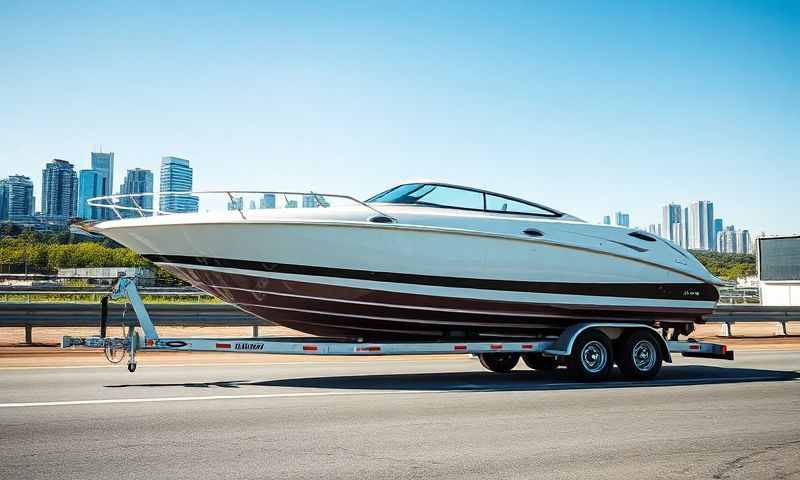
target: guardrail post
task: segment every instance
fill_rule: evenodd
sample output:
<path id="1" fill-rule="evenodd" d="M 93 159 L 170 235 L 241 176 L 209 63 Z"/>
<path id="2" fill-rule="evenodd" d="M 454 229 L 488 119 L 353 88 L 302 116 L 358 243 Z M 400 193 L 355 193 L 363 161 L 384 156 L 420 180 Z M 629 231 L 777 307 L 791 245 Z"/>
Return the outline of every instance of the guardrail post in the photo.
<path id="1" fill-rule="evenodd" d="M 721 324 L 721 329 L 719 335 L 719 336 L 724 337 L 728 337 L 732 336 L 732 324 L 736 322 L 734 322 L 729 320 L 727 320 L 722 323 Z"/>
<path id="2" fill-rule="evenodd" d="M 780 320 L 776 326 L 776 328 L 774 334 L 776 336 L 784 336 L 788 335 L 787 327 L 787 323 L 786 320 Z"/>
<path id="3" fill-rule="evenodd" d="M 252 328 L 252 336 L 254 337 L 258 337 L 259 335 L 259 326 L 257 325 L 253 325 Z"/>
<path id="4" fill-rule="evenodd" d="M 106 336 L 107 325 L 108 311 L 108 296 L 103 296 L 101 300 L 101 307 L 100 330 L 100 337 L 105 338 Z"/>
<path id="5" fill-rule="evenodd" d="M 25 325 L 25 344 L 31 345 L 32 343 L 32 325 Z"/>

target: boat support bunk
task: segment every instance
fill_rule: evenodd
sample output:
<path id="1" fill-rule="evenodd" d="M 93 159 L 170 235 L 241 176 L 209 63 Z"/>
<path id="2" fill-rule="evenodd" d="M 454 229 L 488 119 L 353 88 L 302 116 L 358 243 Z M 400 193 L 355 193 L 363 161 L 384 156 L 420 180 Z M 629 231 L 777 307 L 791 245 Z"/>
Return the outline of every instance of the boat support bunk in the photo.
<path id="1" fill-rule="evenodd" d="M 583 380 L 593 381 L 607 379 L 616 363 L 625 378 L 644 380 L 654 378 L 659 372 L 662 362 L 672 362 L 671 353 L 679 353 L 683 356 L 733 360 L 735 353 L 724 345 L 692 340 L 678 340 L 676 332 L 671 335 L 665 330 L 661 333 L 650 325 L 641 324 L 602 322 L 589 322 L 571 325 L 558 336 L 539 338 L 488 338 L 484 340 L 391 341 L 373 342 L 314 337 L 160 338 L 132 279 L 121 274 L 108 298 L 115 299 L 125 298 L 133 307 L 139 326 L 128 326 L 125 337 L 105 337 L 105 313 L 101 318 L 101 335 L 85 337 L 63 336 L 61 348 L 77 347 L 103 349 L 109 362 L 118 363 L 127 356 L 127 369 L 133 373 L 137 367 L 136 355 L 137 351 L 190 351 L 341 356 L 471 354 L 478 357 L 485 368 L 495 372 L 507 372 L 514 368 L 521 358 L 527 366 L 535 370 L 553 370 L 565 364 L 573 376 Z"/>

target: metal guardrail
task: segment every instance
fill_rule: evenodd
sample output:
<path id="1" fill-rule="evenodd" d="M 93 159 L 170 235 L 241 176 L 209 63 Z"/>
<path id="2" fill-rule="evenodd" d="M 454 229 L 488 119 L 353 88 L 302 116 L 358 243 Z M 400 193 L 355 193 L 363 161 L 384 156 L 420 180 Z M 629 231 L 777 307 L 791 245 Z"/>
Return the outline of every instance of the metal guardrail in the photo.
<path id="1" fill-rule="evenodd" d="M 100 303 L 0 303 L 0 327 L 26 327 L 26 343 L 32 343 L 32 328 L 37 327 L 98 327 L 101 313 Z M 274 323 L 257 318 L 227 304 L 148 304 L 147 308 L 155 324 L 161 326 L 192 326 L 201 327 L 224 326 L 252 326 L 255 337 L 259 326 L 275 325 Z M 776 322 L 776 335 L 788 335 L 787 322 L 800 322 L 800 307 L 777 307 L 754 305 L 724 305 L 718 307 L 714 313 L 704 318 L 706 323 L 721 323 L 721 336 L 732 336 L 732 326 L 739 322 Z M 108 326 L 137 325 L 136 315 L 129 307 L 126 311 L 125 305 L 109 303 Z"/>
<path id="2" fill-rule="evenodd" d="M 0 303 L 0 327 L 24 327 L 26 331 L 26 343 L 32 343 L 32 328 L 37 327 L 99 327 L 101 312 L 101 303 Z M 199 327 L 230 326 L 253 326 L 254 337 L 258 335 L 258 327 L 276 324 L 245 313 L 228 304 L 148 304 L 147 308 L 152 317 L 154 323 L 160 326 L 195 326 Z M 136 316 L 132 309 L 122 304 L 109 303 L 108 308 L 108 318 L 107 322 L 109 326 L 138 325 Z"/>
<path id="3" fill-rule="evenodd" d="M 776 323 L 776 328 L 775 335 L 788 335 L 787 323 L 792 322 L 800 322 L 800 307 L 794 306 L 773 306 L 751 305 L 719 305 L 711 315 L 705 317 L 706 323 L 720 323 L 721 327 L 720 336 L 732 336 L 732 327 L 738 322 L 744 323 L 755 322 L 772 322 Z"/>

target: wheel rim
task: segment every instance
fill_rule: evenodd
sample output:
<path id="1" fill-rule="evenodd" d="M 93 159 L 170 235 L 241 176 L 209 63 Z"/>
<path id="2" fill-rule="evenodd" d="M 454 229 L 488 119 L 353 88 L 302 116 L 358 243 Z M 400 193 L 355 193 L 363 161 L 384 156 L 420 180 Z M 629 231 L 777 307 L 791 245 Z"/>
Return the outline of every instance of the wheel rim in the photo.
<path id="1" fill-rule="evenodd" d="M 641 340 L 635 344 L 632 353 L 632 357 L 634 365 L 638 370 L 645 372 L 650 370 L 655 366 L 657 355 L 654 344 L 648 340 Z"/>
<path id="2" fill-rule="evenodd" d="M 606 367 L 608 357 L 606 347 L 600 341 L 592 340 L 585 345 L 581 351 L 581 362 L 586 370 L 591 373 L 596 373 L 601 371 Z"/>

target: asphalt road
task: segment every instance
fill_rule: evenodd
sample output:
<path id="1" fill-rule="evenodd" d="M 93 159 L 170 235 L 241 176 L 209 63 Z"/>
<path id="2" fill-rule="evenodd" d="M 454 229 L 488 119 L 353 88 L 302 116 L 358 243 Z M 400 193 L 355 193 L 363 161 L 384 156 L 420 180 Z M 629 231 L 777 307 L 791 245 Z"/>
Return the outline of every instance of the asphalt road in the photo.
<path id="1" fill-rule="evenodd" d="M 633 383 L 620 380 L 590 385 L 574 383 L 562 371 L 544 374 L 523 369 L 504 375 L 484 372 L 476 360 L 461 357 L 445 360 L 359 360 L 246 365 L 153 366 L 143 361 L 135 375 L 120 367 L 0 369 L 0 479 L 37 479 L 360 478 L 367 479 L 412 478 L 721 478 L 800 478 L 800 352 L 741 352 L 735 362 L 679 359 L 651 383 Z"/>

